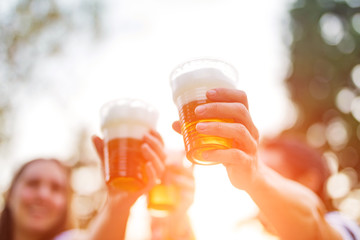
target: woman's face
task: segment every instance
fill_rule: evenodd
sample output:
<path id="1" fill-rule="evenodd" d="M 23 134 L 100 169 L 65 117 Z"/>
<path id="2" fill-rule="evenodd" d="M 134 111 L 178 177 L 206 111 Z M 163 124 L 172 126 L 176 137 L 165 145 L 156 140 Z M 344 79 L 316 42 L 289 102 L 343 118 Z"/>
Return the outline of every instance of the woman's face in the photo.
<path id="1" fill-rule="evenodd" d="M 46 161 L 39 161 L 33 163 L 26 167 L 26 168 L 17 181 L 10 195 L 9 204 L 14 222 L 15 231 L 18 230 L 28 233 L 39 234 L 44 234 L 56 227 L 62 220 L 67 207 L 67 176 L 64 170 L 54 162 Z"/>

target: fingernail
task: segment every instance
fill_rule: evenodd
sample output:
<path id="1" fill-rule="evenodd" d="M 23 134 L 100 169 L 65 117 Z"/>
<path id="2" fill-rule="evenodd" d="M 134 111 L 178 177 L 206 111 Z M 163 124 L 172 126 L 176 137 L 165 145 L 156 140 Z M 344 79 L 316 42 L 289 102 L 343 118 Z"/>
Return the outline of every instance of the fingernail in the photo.
<path id="1" fill-rule="evenodd" d="M 210 90 L 208 90 L 207 93 L 208 96 L 212 97 L 216 95 L 216 90 L 212 89 Z"/>
<path id="2" fill-rule="evenodd" d="M 202 152 L 202 156 L 205 161 L 208 157 L 209 155 L 209 153 L 208 152 Z"/>
<path id="3" fill-rule="evenodd" d="M 197 107 L 196 107 L 195 111 L 197 114 L 201 114 L 205 112 L 205 107 L 201 105 Z"/>

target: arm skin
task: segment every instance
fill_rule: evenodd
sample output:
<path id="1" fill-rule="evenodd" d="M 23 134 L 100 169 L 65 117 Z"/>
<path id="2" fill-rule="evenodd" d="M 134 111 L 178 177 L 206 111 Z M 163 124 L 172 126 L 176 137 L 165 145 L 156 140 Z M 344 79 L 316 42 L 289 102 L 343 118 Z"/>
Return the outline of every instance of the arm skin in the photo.
<path id="1" fill-rule="evenodd" d="M 157 179 L 160 179 L 165 168 L 164 161 L 166 156 L 164 150 L 164 145 L 163 141 L 158 133 L 154 131 L 150 131 L 150 133 L 146 134 L 143 140 L 142 151 L 144 158 L 148 161 L 146 165 L 146 170 L 148 178 L 148 183 L 144 188 L 136 192 L 119 192 L 118 190 L 108 187 L 108 198 L 103 208 L 88 228 L 86 239 L 97 240 L 108 239 L 110 240 L 115 239 L 119 240 L 125 238 L 126 228 L 130 210 L 132 206 L 140 196 L 148 192 L 155 184 Z M 93 136 L 92 141 L 103 164 L 104 154 L 104 145 L 103 140 L 96 136 Z"/>
<path id="2" fill-rule="evenodd" d="M 232 89 L 223 89 L 219 88 L 207 91 L 207 98 L 212 102 L 197 107 L 195 113 L 198 118 L 217 118 L 234 119 L 233 123 L 208 122 L 197 124 L 197 131 L 200 133 L 225 137 L 233 139 L 233 148 L 225 150 L 215 150 L 206 152 L 202 155 L 206 160 L 221 162 L 226 168 L 230 180 L 233 186 L 248 193 L 275 230 L 280 239 L 291 240 L 323 240 L 332 240 L 341 239 L 340 235 L 324 219 L 325 210 L 321 201 L 311 190 L 295 182 L 283 177 L 260 161 L 258 161 L 258 148 L 259 136 L 258 131 L 251 118 L 248 108 L 247 96 L 243 91 Z M 174 130 L 180 132 L 179 121 L 173 123 Z"/>
<path id="3" fill-rule="evenodd" d="M 257 173 L 250 187 L 246 190 L 257 205 L 262 213 L 274 228 L 280 239 L 287 239 L 332 240 L 342 239 L 337 231 L 329 225 L 324 218 L 326 210 L 321 201 L 311 190 L 298 183 L 285 178 L 280 175 L 276 172 L 260 163 Z"/>

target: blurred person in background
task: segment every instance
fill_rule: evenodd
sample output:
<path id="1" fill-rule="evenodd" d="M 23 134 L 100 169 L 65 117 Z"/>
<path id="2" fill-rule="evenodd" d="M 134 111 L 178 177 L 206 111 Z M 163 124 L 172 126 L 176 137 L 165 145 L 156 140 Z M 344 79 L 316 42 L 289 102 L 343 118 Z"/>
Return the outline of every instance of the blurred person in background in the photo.
<path id="1" fill-rule="evenodd" d="M 199 133 L 229 138 L 233 139 L 233 147 L 229 149 L 208 151 L 203 153 L 203 158 L 208 161 L 221 162 L 225 167 L 232 185 L 241 190 L 246 191 L 256 204 L 260 212 L 259 217 L 267 230 L 280 239 L 291 240 L 341 240 L 355 240 L 360 239 L 360 231 L 358 225 L 338 212 L 328 210 L 324 201 L 324 188 L 329 172 L 322 156 L 313 149 L 297 139 L 280 138 L 272 140 L 264 141 L 264 145 L 259 144 L 259 133 L 251 118 L 249 111 L 246 93 L 239 90 L 219 88 L 207 91 L 207 97 L 210 103 L 199 106 L 194 110 L 198 119 L 232 119 L 233 123 L 213 122 L 198 123 L 196 128 Z M 177 120 L 173 125 L 173 129 L 180 133 L 180 125 Z"/>
<path id="2" fill-rule="evenodd" d="M 0 224 L 0 239 L 8 240 L 25 239 L 51 239 L 62 232 L 73 228 L 73 223 L 71 218 L 70 201 L 72 194 L 70 183 L 70 169 L 68 168 L 59 161 L 55 159 L 35 159 L 24 164 L 17 172 L 14 176 L 6 194 L 5 205 L 1 213 Z"/>
<path id="3" fill-rule="evenodd" d="M 152 131 L 144 136 L 142 147 L 142 153 L 147 161 L 146 168 L 146 172 L 149 180 L 146 186 L 142 189 L 136 192 L 119 192 L 114 189 L 108 188 L 108 195 L 106 203 L 92 222 L 86 231 L 81 231 L 75 227 L 71 211 L 71 203 L 72 193 L 70 182 L 71 170 L 60 161 L 55 159 L 35 159 L 24 164 L 17 172 L 14 176 L 6 195 L 4 208 L 1 213 L 0 220 L 0 239 L 9 240 L 47 240 L 52 239 L 57 240 L 80 239 L 124 239 L 130 208 L 141 195 L 149 191 L 155 184 L 164 171 L 164 164 L 165 154 L 163 149 L 164 145 L 161 137 L 156 131 Z M 103 159 L 103 141 L 95 135 L 92 140 L 101 159 Z"/>
<path id="4" fill-rule="evenodd" d="M 330 176 L 330 171 L 326 160 L 323 155 L 323 154 L 307 144 L 306 141 L 295 136 L 288 136 L 284 135 L 265 140 L 261 142 L 259 150 L 259 160 L 282 176 L 293 181 L 297 182 L 313 191 L 322 202 L 325 213 L 323 221 L 325 220 L 330 226 L 338 231 L 343 239 L 355 240 L 360 238 L 360 231 L 357 224 L 339 212 L 334 210 L 326 191 L 326 184 L 327 180 Z M 259 212 L 258 218 L 268 232 L 276 235 L 276 231 L 267 220 L 267 219 L 263 212 Z"/>

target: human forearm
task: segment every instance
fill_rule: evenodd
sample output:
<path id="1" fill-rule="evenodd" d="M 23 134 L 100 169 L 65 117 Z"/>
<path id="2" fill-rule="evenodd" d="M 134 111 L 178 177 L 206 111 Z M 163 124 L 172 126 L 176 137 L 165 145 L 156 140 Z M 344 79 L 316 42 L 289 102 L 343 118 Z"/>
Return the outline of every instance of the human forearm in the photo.
<path id="1" fill-rule="evenodd" d="M 129 198 L 125 195 L 113 196 L 108 199 L 103 209 L 99 213 L 99 214 L 94 220 L 91 224 L 89 230 L 89 239 L 94 240 L 108 239 L 110 240 L 114 239 L 119 240 L 124 239 L 125 237 L 126 228 L 131 206 L 134 204 L 135 200 Z"/>
<path id="2" fill-rule="evenodd" d="M 254 179 L 251 187 L 247 190 L 248 192 L 268 221 L 276 231 L 280 239 L 310 239 L 314 239 L 319 240 L 324 239 L 329 240 L 334 239 L 340 239 L 337 232 L 327 223 L 324 217 L 326 211 L 319 198 L 311 191 L 305 187 L 293 181 L 286 179 L 272 170 L 260 164 L 259 170 Z"/>
<path id="3" fill-rule="evenodd" d="M 188 215 L 185 213 L 174 213 L 169 216 L 164 218 L 152 218 L 152 239 L 155 240 L 161 239 L 172 240 L 194 240 L 195 236 Z"/>

